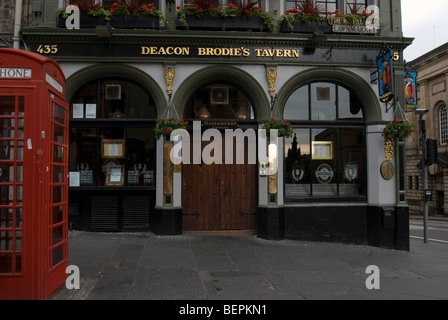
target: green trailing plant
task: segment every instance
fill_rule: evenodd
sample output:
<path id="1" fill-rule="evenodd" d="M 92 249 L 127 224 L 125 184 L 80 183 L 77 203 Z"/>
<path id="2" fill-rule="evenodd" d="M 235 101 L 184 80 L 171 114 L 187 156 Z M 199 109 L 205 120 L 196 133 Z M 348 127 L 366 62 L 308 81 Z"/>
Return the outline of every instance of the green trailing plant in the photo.
<path id="1" fill-rule="evenodd" d="M 166 26 L 168 23 L 168 22 L 165 18 L 162 12 L 156 8 L 153 4 L 154 3 L 150 3 L 148 4 L 143 4 L 140 9 L 138 13 L 139 15 L 148 16 L 153 16 L 158 18 L 159 20 L 164 22 Z"/>
<path id="2" fill-rule="evenodd" d="M 154 130 L 155 136 L 158 139 L 163 136 L 169 136 L 176 129 L 186 129 L 187 125 L 188 125 L 188 121 L 185 121 L 173 118 L 167 118 L 163 119 L 160 119 L 156 121 L 156 126 Z"/>
<path id="3" fill-rule="evenodd" d="M 217 7 L 214 5 L 212 0 L 193 0 L 186 4 L 177 7 L 178 21 L 186 25 L 187 25 L 187 16 L 194 16 L 200 18 L 204 16 L 209 16 L 218 18 L 235 17 L 241 16 L 245 18 L 260 17 L 271 32 L 273 30 L 275 23 L 273 16 L 257 6 L 260 1 L 242 0 L 237 0 L 225 7 L 221 6 Z"/>
<path id="4" fill-rule="evenodd" d="M 319 4 L 317 4 L 312 0 L 302 0 L 297 3 L 296 7 L 291 9 L 283 15 L 280 19 L 281 24 L 284 20 L 291 29 L 294 23 L 298 21 L 307 22 L 322 22 L 326 21 L 325 13 L 322 12 Z"/>
<path id="5" fill-rule="evenodd" d="M 363 8 L 360 5 L 356 6 L 356 1 L 351 8 L 350 6 L 350 13 L 348 14 L 341 14 L 338 8 L 337 10 L 336 8 L 335 12 L 328 12 L 327 14 L 329 18 L 339 18 L 347 24 L 354 25 L 365 25 L 365 21 L 371 14 L 372 16 L 374 12 L 372 11 L 368 13 L 364 10 L 360 13 L 359 9 Z"/>
<path id="6" fill-rule="evenodd" d="M 152 16 L 156 17 L 161 21 L 168 23 L 165 18 L 162 12 L 155 7 L 153 3 L 144 4 L 142 0 L 120 0 L 119 2 L 114 3 L 110 9 L 111 14 L 116 16 L 133 15 L 140 16 L 138 15 L 147 16 Z"/>
<path id="7" fill-rule="evenodd" d="M 277 120 L 273 118 L 268 119 L 270 120 L 266 120 L 263 122 L 263 126 L 262 128 L 266 130 L 266 136 L 270 137 L 271 131 L 269 130 L 275 129 L 279 130 L 278 131 L 278 136 L 280 137 L 284 136 L 286 137 L 290 137 L 293 133 L 292 129 L 288 121 L 286 120 Z"/>
<path id="8" fill-rule="evenodd" d="M 104 16 L 106 20 L 110 20 L 110 15 L 111 15 L 110 11 L 105 9 L 101 4 L 95 2 L 95 0 L 72 0 L 66 5 L 68 6 L 72 5 L 76 6 L 81 14 L 85 14 L 91 16 Z M 66 18 L 71 15 L 71 13 L 67 13 L 65 8 L 61 9 L 55 9 L 56 14 Z"/>
<path id="9" fill-rule="evenodd" d="M 229 4 L 229 9 L 239 13 L 234 16 L 241 16 L 245 18 L 260 17 L 268 28 L 268 30 L 272 31 L 274 29 L 275 23 L 274 19 L 272 15 L 266 12 L 261 8 L 259 6 L 260 0 L 255 1 L 249 0 L 234 0 L 234 4 Z"/>

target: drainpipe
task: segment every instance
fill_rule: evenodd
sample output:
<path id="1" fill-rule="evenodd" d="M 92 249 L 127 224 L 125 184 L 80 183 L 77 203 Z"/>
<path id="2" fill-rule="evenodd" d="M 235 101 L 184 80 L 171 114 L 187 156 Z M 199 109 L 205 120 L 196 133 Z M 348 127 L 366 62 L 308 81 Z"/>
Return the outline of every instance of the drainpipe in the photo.
<path id="1" fill-rule="evenodd" d="M 22 14 L 22 0 L 16 0 L 15 13 L 14 27 L 13 42 L 13 48 L 18 49 L 20 49 L 20 39 L 19 34 L 21 26 Z"/>

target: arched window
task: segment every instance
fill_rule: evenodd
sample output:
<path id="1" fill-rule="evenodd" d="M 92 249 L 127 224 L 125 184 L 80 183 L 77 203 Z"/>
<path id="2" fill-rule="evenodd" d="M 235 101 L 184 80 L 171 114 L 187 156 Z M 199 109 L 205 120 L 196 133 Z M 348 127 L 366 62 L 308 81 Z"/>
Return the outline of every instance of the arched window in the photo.
<path id="1" fill-rule="evenodd" d="M 447 144 L 448 140 L 448 116 L 447 109 L 445 105 L 442 105 L 439 109 L 439 122 L 440 140 L 440 144 Z"/>
<path id="2" fill-rule="evenodd" d="M 285 170 L 284 174 L 285 190 L 285 199 L 292 201 L 311 197 L 342 198 L 340 197 L 366 199 L 365 144 L 365 129 L 362 105 L 354 93 L 342 86 L 333 83 L 321 82 L 313 82 L 296 89 L 289 97 L 284 108 L 284 118 L 290 122 L 293 128 L 293 136 L 285 139 Z"/>
<path id="3" fill-rule="evenodd" d="M 154 185 L 155 151 L 154 127 L 156 116 L 156 108 L 152 96 L 142 87 L 137 83 L 126 79 L 110 78 L 91 81 L 80 88 L 71 100 L 69 171 L 80 173 L 79 186 L 106 186 L 123 187 L 150 186 Z"/>
<path id="4" fill-rule="evenodd" d="M 224 119 L 247 120 L 254 119 L 254 114 L 251 102 L 245 94 L 240 90 L 230 85 L 219 83 L 216 83 L 202 87 L 193 94 L 188 101 L 188 103 L 185 114 L 185 119 Z"/>

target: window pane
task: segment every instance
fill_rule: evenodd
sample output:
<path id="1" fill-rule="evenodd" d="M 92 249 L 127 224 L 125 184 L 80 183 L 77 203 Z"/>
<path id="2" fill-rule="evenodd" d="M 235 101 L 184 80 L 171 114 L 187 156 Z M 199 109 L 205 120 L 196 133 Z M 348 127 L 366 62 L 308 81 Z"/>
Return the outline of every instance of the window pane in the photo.
<path id="1" fill-rule="evenodd" d="M 14 141 L 0 141 L 0 160 L 14 160 Z"/>
<path id="2" fill-rule="evenodd" d="M 54 165 L 53 168 L 53 182 L 56 183 L 63 183 L 64 181 L 64 175 L 63 177 L 64 171 L 64 167 L 62 166 Z"/>
<path id="3" fill-rule="evenodd" d="M 8 116 L 15 115 L 15 97 L 7 97 L 3 96 L 1 97 L 0 98 L 0 115 Z"/>
<path id="4" fill-rule="evenodd" d="M 102 186 L 106 184 L 106 176 L 110 171 L 110 169 L 115 167 L 124 165 L 124 158 L 118 157 L 113 158 L 103 157 L 100 162 L 101 167 L 99 171 L 98 184 Z M 111 140 L 120 139 L 124 139 L 125 137 L 124 132 L 124 128 L 120 127 L 116 128 L 104 128 L 100 129 L 100 137 L 103 139 L 113 139 Z M 126 146 L 123 147 L 126 149 Z"/>
<path id="5" fill-rule="evenodd" d="M 335 0 L 318 0 L 317 3 L 319 7 L 319 10 L 324 13 L 329 12 L 333 12 L 336 10 L 337 6 L 337 1 Z"/>
<path id="6" fill-rule="evenodd" d="M 95 169 L 97 161 L 96 162 L 97 136 L 97 132 L 96 128 L 72 128 L 71 130 L 69 160 L 69 171 L 80 171 L 80 185 L 95 185 Z"/>
<path id="7" fill-rule="evenodd" d="M 23 209 L 21 208 L 16 208 L 16 228 L 21 228 L 22 226 Z"/>
<path id="8" fill-rule="evenodd" d="M 311 148 L 312 160 L 312 179 L 311 177 L 312 185 L 312 196 L 337 196 L 337 166 L 336 139 L 337 135 L 336 134 L 337 130 L 332 128 L 327 128 L 325 129 L 312 129 L 312 144 Z"/>
<path id="9" fill-rule="evenodd" d="M 439 118 L 440 134 L 440 143 L 442 144 L 446 144 L 448 141 L 448 113 L 445 105 L 440 108 L 439 114 Z"/>
<path id="10" fill-rule="evenodd" d="M 294 197 L 309 196 L 310 192 L 311 172 L 310 173 L 311 165 L 310 142 L 310 129 L 293 129 L 294 133 L 292 137 L 288 138 L 285 138 L 285 197 Z"/>
<path id="11" fill-rule="evenodd" d="M 55 224 L 63 221 L 63 208 L 65 208 L 61 205 L 57 205 L 59 206 L 54 206 L 52 209 L 52 224 Z"/>
<path id="12" fill-rule="evenodd" d="M 338 152 L 341 156 L 341 162 L 342 166 L 339 172 L 339 182 L 341 180 L 339 194 L 343 196 L 356 196 L 365 194 L 364 185 L 364 164 L 363 129 L 340 129 L 341 139 L 341 147 Z"/>
<path id="13" fill-rule="evenodd" d="M 53 245 L 58 243 L 64 240 L 63 233 L 63 225 L 60 226 L 52 228 L 52 243 Z"/>
<path id="14" fill-rule="evenodd" d="M 5 274 L 12 273 L 12 254 L 4 254 L 0 253 L 0 274 Z"/>
<path id="15" fill-rule="evenodd" d="M 15 136 L 15 127 L 16 119 L 12 118 L 8 118 L 10 119 L 0 119 L 0 137 L 3 138 L 14 138 Z"/>
<path id="16" fill-rule="evenodd" d="M 97 106 L 98 86 L 96 81 L 84 87 L 78 92 L 73 100 L 72 107 L 70 108 L 71 118 L 88 118 L 86 108 L 87 105 L 92 105 Z M 79 107 L 74 108 L 75 104 Z M 95 108 L 95 114 L 96 112 L 96 106 Z"/>
<path id="17" fill-rule="evenodd" d="M 127 171 L 127 182 L 129 186 L 144 185 L 152 185 L 155 183 L 154 178 L 155 166 L 154 162 L 155 144 L 153 129 L 149 128 L 127 128 L 127 138 L 126 142 L 127 146 Z"/>
<path id="18" fill-rule="evenodd" d="M 347 0 L 347 4 L 346 11 L 347 14 L 362 14 L 363 11 L 366 10 L 367 5 L 367 1 L 365 0 Z"/>
<path id="19" fill-rule="evenodd" d="M 57 145 L 53 145 L 53 162 L 62 163 L 64 163 L 64 147 Z"/>
<path id="20" fill-rule="evenodd" d="M 361 102 L 357 99 L 356 95 L 352 93 L 348 90 L 338 85 L 338 101 L 339 119 L 343 120 L 358 119 L 363 119 L 363 115 Z"/>
<path id="21" fill-rule="evenodd" d="M 1 208 L 0 211 L 0 228 L 13 228 L 13 208 Z"/>
<path id="22" fill-rule="evenodd" d="M 185 112 L 185 118 L 190 119 L 194 118 L 199 119 L 254 119 L 253 109 L 250 101 L 245 94 L 245 93 L 234 87 L 224 84 L 217 83 L 212 85 L 203 87 L 192 94 Z"/>
<path id="23" fill-rule="evenodd" d="M 62 124 L 66 123 L 65 122 L 65 109 L 62 107 L 56 104 L 54 104 L 54 120 Z"/>
<path id="24" fill-rule="evenodd" d="M 64 200 L 64 186 L 53 186 L 53 203 L 57 203 L 65 201 Z"/>
<path id="25" fill-rule="evenodd" d="M 14 164 L 12 163 L 6 163 L 0 162 L 0 182 L 13 182 L 15 181 L 14 172 Z"/>
<path id="26" fill-rule="evenodd" d="M 64 142 L 64 127 L 60 126 L 61 125 L 54 124 L 53 135 L 53 141 L 63 144 Z"/>
<path id="27" fill-rule="evenodd" d="M 309 120 L 309 108 L 308 85 L 307 85 L 300 88 L 293 93 L 288 99 L 285 106 L 284 111 L 284 119 L 293 120 Z"/>
<path id="28" fill-rule="evenodd" d="M 286 11 L 290 10 L 291 9 L 296 8 L 296 2 L 298 1 L 294 0 L 286 0 Z"/>
<path id="29" fill-rule="evenodd" d="M 53 267 L 54 266 L 63 260 L 64 256 L 64 245 L 60 245 L 52 250 L 52 256 L 53 260 L 51 264 L 49 264 Z"/>
<path id="30" fill-rule="evenodd" d="M 129 93 L 129 98 L 128 118 L 149 119 L 156 119 L 156 110 L 154 102 L 148 93 L 139 86 L 133 83 L 129 83 L 128 87 Z"/>
<path id="31" fill-rule="evenodd" d="M 314 120 L 324 120 L 322 121 L 335 120 L 336 118 L 336 92 L 335 85 L 330 83 L 311 83 L 311 119 Z"/>
<path id="32" fill-rule="evenodd" d="M 105 80 L 101 81 L 100 98 L 100 102 L 98 114 L 99 118 L 103 118 L 124 119 L 126 116 L 126 105 L 125 103 L 127 98 L 126 95 L 126 82 L 121 80 Z"/>

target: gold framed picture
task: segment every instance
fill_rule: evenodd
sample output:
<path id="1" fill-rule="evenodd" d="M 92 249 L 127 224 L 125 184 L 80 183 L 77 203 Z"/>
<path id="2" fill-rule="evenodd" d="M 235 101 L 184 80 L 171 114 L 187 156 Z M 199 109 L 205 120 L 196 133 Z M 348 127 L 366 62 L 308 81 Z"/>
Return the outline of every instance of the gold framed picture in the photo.
<path id="1" fill-rule="evenodd" d="M 109 167 L 106 173 L 106 180 L 105 185 L 108 186 L 122 186 L 124 183 L 124 165 L 120 165 L 116 166 L 113 166 Z"/>
<path id="2" fill-rule="evenodd" d="M 101 144 L 101 157 L 104 158 L 124 158 L 125 154 L 125 140 L 123 139 L 102 139 Z"/>
<path id="3" fill-rule="evenodd" d="M 329 160 L 333 159 L 333 145 L 332 141 L 313 141 L 312 144 L 312 159 L 315 160 Z"/>

